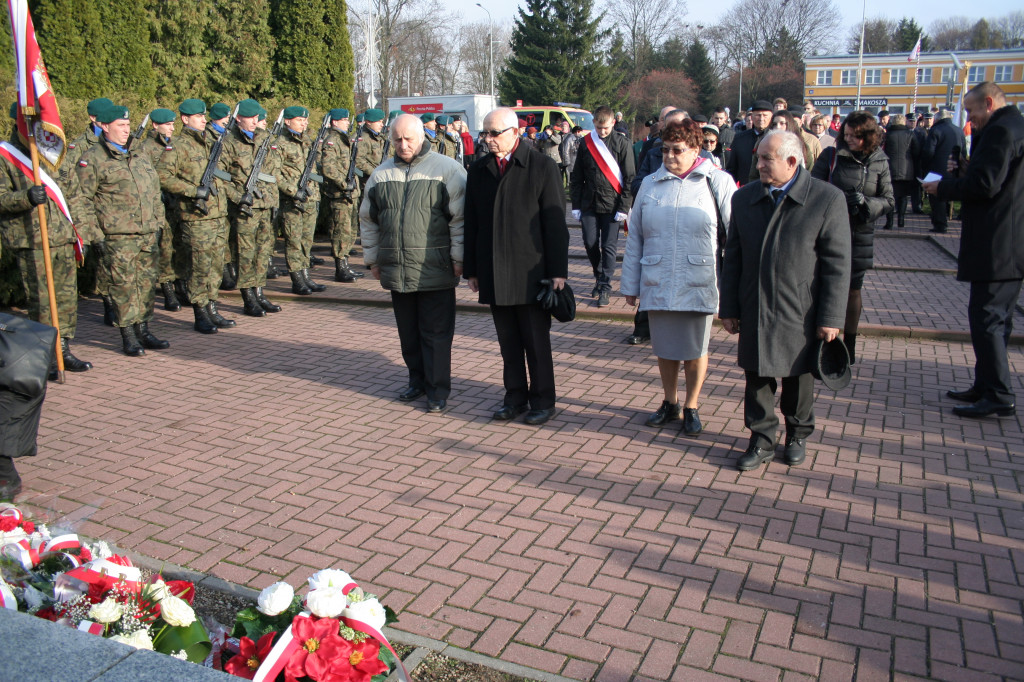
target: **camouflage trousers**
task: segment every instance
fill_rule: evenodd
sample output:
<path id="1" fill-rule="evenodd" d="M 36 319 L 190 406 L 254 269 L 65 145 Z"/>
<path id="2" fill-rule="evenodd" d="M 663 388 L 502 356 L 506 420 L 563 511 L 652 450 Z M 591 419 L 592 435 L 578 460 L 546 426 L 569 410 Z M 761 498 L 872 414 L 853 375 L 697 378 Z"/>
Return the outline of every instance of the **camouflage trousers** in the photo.
<path id="1" fill-rule="evenodd" d="M 300 211 L 293 203 L 282 196 L 282 200 L 279 212 L 285 239 L 285 252 L 288 269 L 294 272 L 309 268 L 310 256 L 317 216 L 316 205 L 312 202 L 305 202 L 304 211 Z"/>
<path id="2" fill-rule="evenodd" d="M 188 265 L 187 251 L 182 243 L 178 214 L 177 210 L 165 203 L 165 214 L 168 227 L 161 231 L 158 283 L 163 283 L 178 280 L 186 281 Z"/>
<path id="3" fill-rule="evenodd" d="M 105 241 L 105 256 L 101 261 L 101 269 L 106 271 L 109 283 L 109 295 L 113 300 L 117 313 L 116 323 L 119 328 L 150 320 L 153 314 L 159 263 L 159 246 L 157 233 L 142 235 L 108 235 Z"/>
<path id="4" fill-rule="evenodd" d="M 199 221 L 184 221 L 180 222 L 183 241 L 189 245 L 190 261 L 188 276 L 187 290 L 191 303 L 204 306 L 211 301 L 217 301 L 219 296 L 219 287 L 222 280 L 229 226 L 227 216 Z"/>
<path id="5" fill-rule="evenodd" d="M 73 244 L 64 244 L 50 248 L 58 320 L 61 338 L 73 339 L 76 331 L 78 298 L 76 261 L 75 261 Z M 45 263 L 42 249 L 17 249 L 15 254 L 27 300 L 29 317 L 33 320 L 48 325 L 52 325 L 45 269 Z"/>
<path id="6" fill-rule="evenodd" d="M 332 254 L 334 258 L 342 258 L 347 257 L 349 251 L 355 243 L 356 231 L 353 221 L 353 206 L 357 204 L 358 196 L 351 199 L 329 199 L 330 223 L 330 235 L 332 246 Z"/>
<path id="7" fill-rule="evenodd" d="M 272 255 L 275 237 L 274 236 L 270 209 L 253 208 L 251 218 L 235 212 L 232 216 L 232 225 L 237 238 L 238 266 L 238 288 L 264 287 L 266 283 L 267 265 Z"/>

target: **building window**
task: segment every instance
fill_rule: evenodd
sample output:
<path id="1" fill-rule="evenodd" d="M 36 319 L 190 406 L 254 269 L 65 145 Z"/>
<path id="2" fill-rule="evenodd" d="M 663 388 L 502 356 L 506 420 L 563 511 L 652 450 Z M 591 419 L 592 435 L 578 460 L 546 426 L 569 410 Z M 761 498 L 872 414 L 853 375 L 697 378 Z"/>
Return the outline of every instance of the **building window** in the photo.
<path id="1" fill-rule="evenodd" d="M 983 81 L 985 68 L 984 66 L 970 66 L 968 73 L 968 83 L 979 83 Z"/>
<path id="2" fill-rule="evenodd" d="M 1012 80 L 1012 65 L 1000 65 L 995 67 L 993 80 L 996 82 L 1007 82 Z"/>
<path id="3" fill-rule="evenodd" d="M 881 69 L 866 69 L 864 72 L 864 84 L 869 85 L 876 85 L 881 84 Z"/>
<path id="4" fill-rule="evenodd" d="M 916 75 L 918 83 L 932 83 L 932 69 L 928 68 L 916 69 Z"/>
<path id="5" fill-rule="evenodd" d="M 890 84 L 906 84 L 906 68 L 900 68 L 898 69 L 892 69 L 890 73 Z"/>
<path id="6" fill-rule="evenodd" d="M 857 81 L 857 71 L 854 69 L 850 69 L 846 70 L 841 70 L 841 85 L 856 85 Z"/>
<path id="7" fill-rule="evenodd" d="M 817 73 L 817 77 L 816 84 L 820 86 L 827 85 L 832 85 L 832 79 L 833 75 L 831 70 L 818 70 Z"/>
<path id="8" fill-rule="evenodd" d="M 943 67 L 941 71 L 941 82 L 946 83 L 955 82 L 956 78 L 956 73 L 954 67 Z"/>
<path id="9" fill-rule="evenodd" d="M 890 105 L 888 109 L 891 115 L 900 114 L 904 114 L 904 105 Z"/>

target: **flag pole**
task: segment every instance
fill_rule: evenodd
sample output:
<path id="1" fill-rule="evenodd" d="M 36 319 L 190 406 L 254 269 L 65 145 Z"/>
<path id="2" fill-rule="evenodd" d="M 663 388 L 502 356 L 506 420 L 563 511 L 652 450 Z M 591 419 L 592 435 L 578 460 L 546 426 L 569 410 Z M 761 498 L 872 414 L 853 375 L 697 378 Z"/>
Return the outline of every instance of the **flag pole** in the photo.
<path id="1" fill-rule="evenodd" d="M 60 331 L 48 233 L 45 206 L 45 202 L 37 206 L 47 287 L 51 322 L 52 326 L 57 330 L 56 361 L 58 372 L 58 383 L 65 384 L 65 375 L 61 344 Z M 26 116 L 26 124 L 35 186 L 42 186 L 39 155 L 34 132 L 35 116 Z"/>
<path id="2" fill-rule="evenodd" d="M 920 51 L 918 48 L 917 53 L 915 76 L 914 90 L 912 106 L 911 112 L 916 113 L 916 109 L 918 97 L 918 91 L 920 76 Z M 922 36 L 919 35 L 918 43 L 922 41 Z"/>

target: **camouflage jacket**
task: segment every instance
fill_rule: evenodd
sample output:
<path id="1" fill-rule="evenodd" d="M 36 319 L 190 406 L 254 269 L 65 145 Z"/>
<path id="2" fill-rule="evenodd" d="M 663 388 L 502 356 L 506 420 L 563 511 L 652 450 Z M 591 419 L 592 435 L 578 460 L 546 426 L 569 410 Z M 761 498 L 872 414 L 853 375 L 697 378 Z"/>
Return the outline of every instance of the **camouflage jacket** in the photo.
<path id="1" fill-rule="evenodd" d="M 232 203 L 237 204 L 243 193 L 259 147 L 270 132 L 257 128 L 252 139 L 248 138 L 237 126 L 230 133 L 224 144 L 219 166 L 233 177 L 228 190 L 228 198 Z M 257 187 L 259 195 L 254 197 L 253 207 L 263 209 L 275 208 L 279 206 L 278 188 L 274 183 L 258 180 Z M 278 177 L 281 159 L 276 141 L 271 144 L 260 173 L 267 176 Z"/>
<path id="2" fill-rule="evenodd" d="M 150 130 L 140 144 L 140 148 L 149 158 L 152 164 L 156 166 L 158 160 L 167 147 L 171 147 L 171 139 L 161 135 L 155 130 Z"/>
<path id="3" fill-rule="evenodd" d="M 136 235 L 151 234 L 166 227 L 165 215 L 157 172 L 145 154 L 135 149 L 125 154 L 101 137 L 99 142 L 81 156 L 72 175 L 69 203 L 80 234 L 85 242 L 91 243 L 104 240 L 109 235 Z"/>
<path id="4" fill-rule="evenodd" d="M 90 123 L 86 131 L 70 143 L 68 144 L 66 154 L 59 172 L 59 181 L 64 191 L 67 192 L 71 184 L 71 180 L 78 162 L 82 155 L 90 148 L 98 143 L 99 138 L 94 132 L 92 123 Z"/>
<path id="5" fill-rule="evenodd" d="M 208 164 L 210 148 L 214 142 L 208 134 L 186 127 L 179 136 L 175 137 L 172 144 L 168 145 L 156 164 L 161 187 L 166 192 L 173 195 L 180 219 L 191 222 L 216 219 L 227 215 L 227 193 L 224 181 L 214 177 L 214 192 L 204 201 L 209 213 L 204 215 L 196 206 L 195 193 Z M 218 165 L 223 166 L 223 155 Z"/>
<path id="6" fill-rule="evenodd" d="M 211 122 L 207 122 L 205 129 L 205 132 L 212 142 L 214 142 L 218 140 L 221 134 L 221 133 L 216 130 Z"/>
<path id="7" fill-rule="evenodd" d="M 444 155 L 453 159 L 457 158 L 459 142 L 454 139 L 451 134 L 438 132 L 435 140 L 436 144 L 435 150 Z"/>
<path id="8" fill-rule="evenodd" d="M 324 142 L 321 157 L 321 171 L 325 181 L 323 188 L 323 194 L 326 198 L 337 199 L 344 196 L 342 191 L 345 187 L 351 156 L 351 143 L 347 134 L 337 130 L 331 130 Z M 357 180 L 354 190 L 349 198 L 354 200 L 359 194 L 359 184 Z"/>
<path id="9" fill-rule="evenodd" d="M 280 170 L 277 176 L 280 193 L 291 199 L 297 191 L 298 181 L 304 169 L 307 157 L 315 140 L 316 134 L 308 130 L 300 136 L 295 134 L 284 126 L 278 144 L 281 161 Z M 306 201 L 311 202 L 319 201 L 320 195 L 319 183 L 310 181 L 307 186 L 308 196 Z"/>
<path id="10" fill-rule="evenodd" d="M 4 157 L 0 156 L 0 235 L 4 247 L 10 249 L 42 249 L 38 212 L 28 199 L 28 191 L 34 183 L 32 179 Z M 65 218 L 53 200 L 48 198 L 46 205 L 48 240 L 51 247 L 75 242 L 74 232 L 70 222 Z M 11 143 L 28 158 L 30 153 L 21 143 L 15 130 L 12 134 Z"/>
<path id="11" fill-rule="evenodd" d="M 357 151 L 356 164 L 363 186 L 370 175 L 383 161 L 383 151 L 385 143 L 385 137 L 383 133 L 379 134 L 364 125 L 360 131 L 360 143 Z"/>

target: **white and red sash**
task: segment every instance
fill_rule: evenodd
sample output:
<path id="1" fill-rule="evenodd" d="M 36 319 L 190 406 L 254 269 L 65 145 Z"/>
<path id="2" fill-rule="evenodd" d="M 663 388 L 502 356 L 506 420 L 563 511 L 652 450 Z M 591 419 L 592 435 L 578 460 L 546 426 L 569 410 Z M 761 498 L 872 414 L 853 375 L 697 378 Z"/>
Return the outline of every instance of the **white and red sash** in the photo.
<path id="1" fill-rule="evenodd" d="M 615 158 L 605 143 L 594 131 L 584 137 L 585 142 L 598 167 L 615 192 L 621 194 L 623 179 L 621 170 Z"/>

